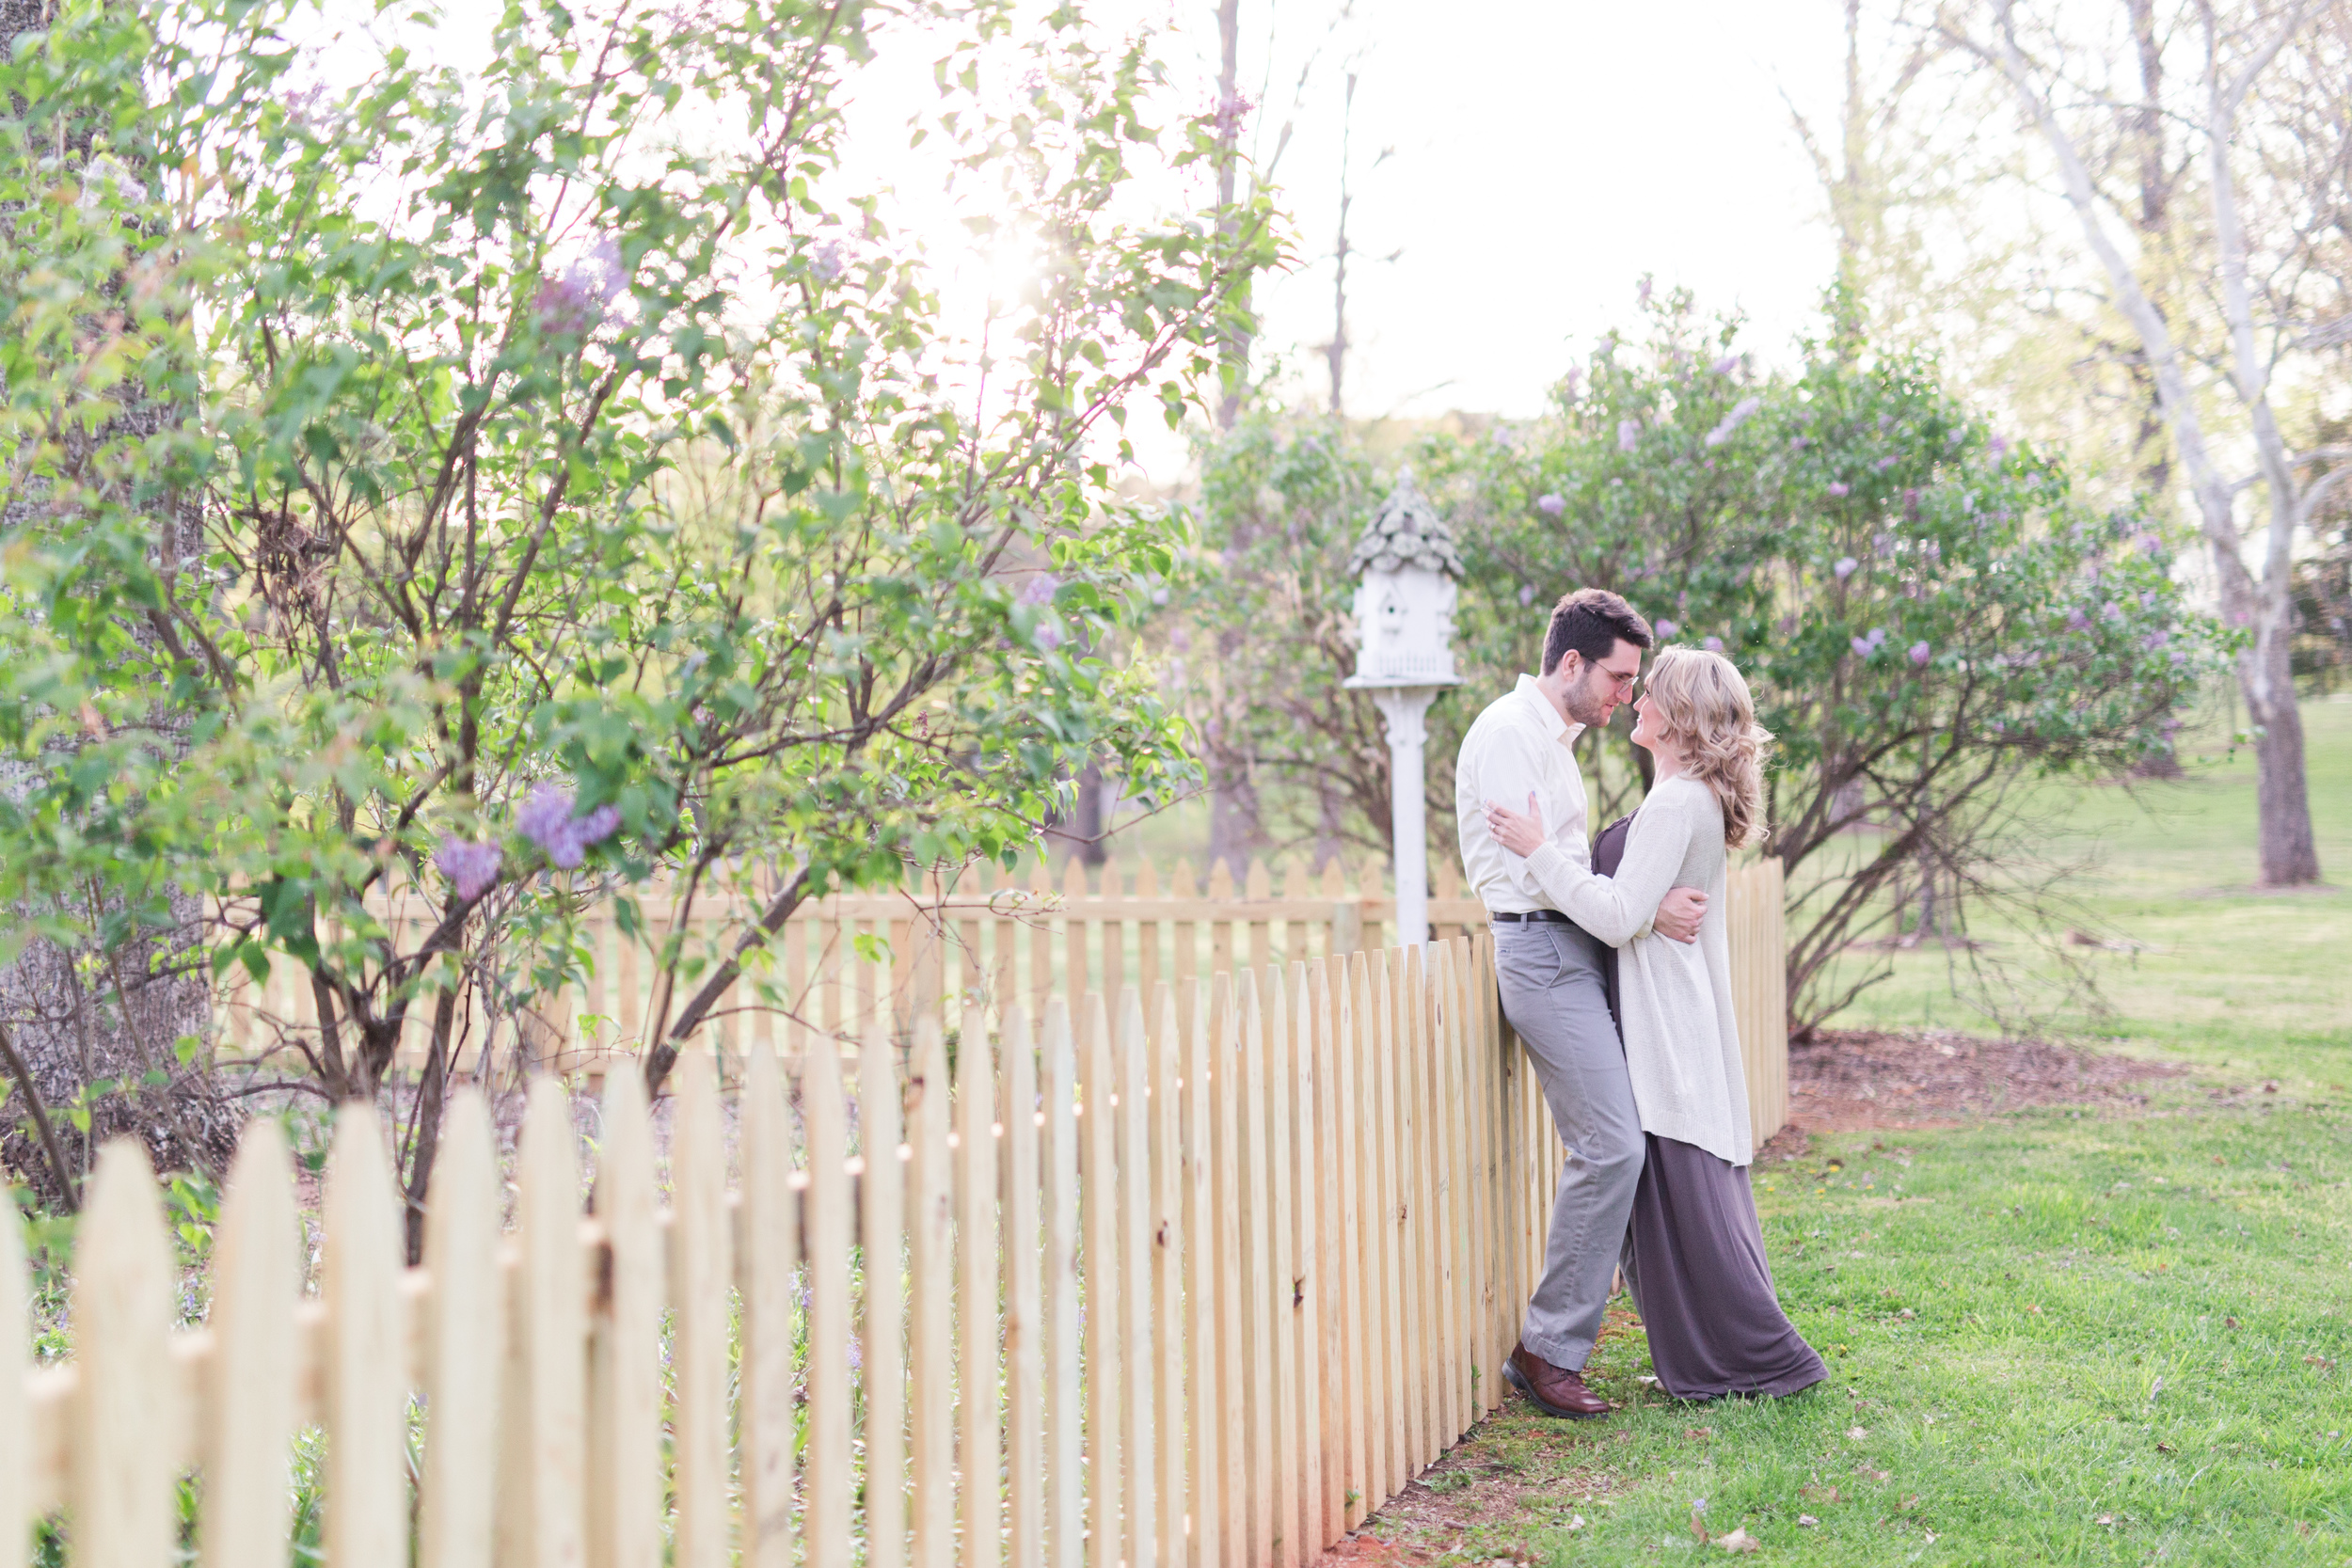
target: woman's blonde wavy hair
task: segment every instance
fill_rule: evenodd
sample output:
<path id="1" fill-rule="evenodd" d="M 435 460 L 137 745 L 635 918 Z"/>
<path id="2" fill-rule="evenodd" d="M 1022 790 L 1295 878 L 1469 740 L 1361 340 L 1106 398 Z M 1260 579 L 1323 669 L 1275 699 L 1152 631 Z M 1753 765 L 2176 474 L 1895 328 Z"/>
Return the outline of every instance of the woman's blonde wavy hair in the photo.
<path id="1" fill-rule="evenodd" d="M 1685 647 L 1668 647 L 1659 654 L 1645 682 L 1653 721 L 1682 752 L 1686 771 L 1714 792 L 1723 812 L 1726 847 L 1743 847 L 1764 837 L 1762 768 L 1765 754 L 1774 736 L 1756 722 L 1750 689 L 1735 665 L 1720 654 Z"/>

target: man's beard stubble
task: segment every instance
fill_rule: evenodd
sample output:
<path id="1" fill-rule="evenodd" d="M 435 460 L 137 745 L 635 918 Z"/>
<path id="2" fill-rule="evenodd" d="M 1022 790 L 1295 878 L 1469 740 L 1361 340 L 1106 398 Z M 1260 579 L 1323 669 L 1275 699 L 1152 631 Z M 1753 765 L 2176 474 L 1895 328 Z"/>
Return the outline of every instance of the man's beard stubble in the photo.
<path id="1" fill-rule="evenodd" d="M 1573 721 L 1590 727 L 1597 727 L 1606 723 L 1613 710 L 1604 694 L 1597 690 L 1594 672 L 1588 669 L 1564 693 L 1564 705 Z"/>

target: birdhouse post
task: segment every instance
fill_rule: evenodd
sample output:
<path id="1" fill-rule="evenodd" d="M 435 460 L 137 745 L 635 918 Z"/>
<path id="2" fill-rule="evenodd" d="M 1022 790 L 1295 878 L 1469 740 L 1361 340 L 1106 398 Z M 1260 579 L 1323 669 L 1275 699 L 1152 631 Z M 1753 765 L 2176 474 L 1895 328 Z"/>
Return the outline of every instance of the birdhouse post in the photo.
<path id="1" fill-rule="evenodd" d="M 1451 647 L 1461 562 L 1448 528 L 1406 468 L 1356 546 L 1349 569 L 1360 578 L 1353 607 L 1359 640 L 1357 669 L 1344 686 L 1370 693 L 1383 716 L 1391 762 L 1391 823 L 1399 941 L 1418 946 L 1428 937 L 1425 793 L 1426 712 L 1438 692 L 1459 682 Z"/>

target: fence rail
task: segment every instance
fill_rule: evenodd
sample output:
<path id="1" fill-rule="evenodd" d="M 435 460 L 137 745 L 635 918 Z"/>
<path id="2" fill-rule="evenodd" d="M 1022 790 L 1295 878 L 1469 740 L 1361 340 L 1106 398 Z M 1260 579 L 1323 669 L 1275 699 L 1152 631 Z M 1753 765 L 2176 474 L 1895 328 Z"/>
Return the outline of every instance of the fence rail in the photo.
<path id="1" fill-rule="evenodd" d="M 949 1043 L 937 1014 L 920 1014 L 904 1044 L 878 1012 L 852 1050 L 813 1032 L 788 1059 L 756 1038 L 741 1053 L 731 1157 L 718 1052 L 686 1053 L 668 1114 L 666 1204 L 655 1126 L 637 1072 L 610 1072 L 592 1109 L 550 1074 L 532 1082 L 516 1158 L 512 1231 L 501 1236 L 502 1183 L 484 1100 L 456 1098 L 429 1196 L 424 1266 L 403 1269 L 400 1211 L 375 1112 L 342 1112 L 326 1175 L 317 1298 L 306 1300 L 292 1164 L 274 1121 L 249 1126 L 228 1183 L 206 1326 L 174 1331 L 179 1285 L 154 1182 L 135 1143 L 108 1147 L 89 1190 L 71 1304 L 76 1359 L 29 1370 L 17 1227 L 0 1227 L 0 1565 L 24 1562 L 28 1523 L 62 1509 L 73 1563 L 153 1568 L 174 1550 L 176 1478 L 200 1472 L 199 1555 L 216 1568 L 288 1561 L 294 1528 L 289 1449 L 305 1427 L 324 1431 L 324 1548 L 337 1567 L 460 1568 L 723 1568 L 737 1560 L 768 1568 L 1295 1568 L 1372 1512 L 1498 1402 L 1563 1152 L 1498 1008 L 1485 935 L 1246 969 L 1191 984 L 1047 998 L 1034 1031 L 1025 998 Z M 593 1200 L 582 1217 L 582 1122 L 595 1125 Z"/>
<path id="2" fill-rule="evenodd" d="M 950 1039 L 961 1037 L 967 1016 L 1002 1019 L 1017 1005 L 1040 1019 L 1050 996 L 1116 995 L 1130 982 L 1150 998 L 1164 979 L 1174 988 L 1181 1022 L 1189 1024 L 1197 977 L 1379 949 L 1405 940 L 1394 928 L 1395 903 L 1375 863 L 1350 869 L 1335 857 L 1315 873 L 1295 858 L 1277 870 L 1259 859 L 1239 882 L 1217 862 L 1201 885 L 1189 862 L 1114 863 L 1093 874 L 1073 859 L 1056 876 L 1041 864 L 1017 875 L 987 864 L 893 892 L 837 895 L 803 905 L 778 939 L 763 1001 L 751 986 L 707 1025 L 729 1064 L 755 1040 L 794 1056 L 819 1034 L 855 1040 L 872 1018 L 887 1013 L 910 1033 L 916 1019 L 936 1018 Z M 485 1019 L 471 995 L 461 1008 L 460 1069 L 476 1071 L 483 1049 L 512 1053 L 528 1069 L 601 1074 L 610 1056 L 633 1053 L 653 1027 L 658 998 L 648 948 L 600 917 L 580 930 L 589 960 L 584 981 L 504 1022 Z M 1737 1005 L 1758 1142 L 1786 1121 L 1783 887 L 1777 861 L 1758 860 L 1729 872 L 1726 911 Z M 266 985 L 230 991 L 224 1008 L 231 1048 L 252 1051 L 284 1031 L 316 1029 L 309 978 L 282 961 Z M 1452 862 L 1438 863 L 1428 917 L 1438 937 L 1467 937 L 1485 928 L 1484 906 L 1463 893 Z M 422 1063 L 432 1008 L 415 1007 L 403 1042 L 404 1062 Z M 698 924 L 709 934 L 742 928 L 751 911 L 717 905 Z M 388 905 L 387 924 L 427 924 L 438 918 L 418 899 Z"/>

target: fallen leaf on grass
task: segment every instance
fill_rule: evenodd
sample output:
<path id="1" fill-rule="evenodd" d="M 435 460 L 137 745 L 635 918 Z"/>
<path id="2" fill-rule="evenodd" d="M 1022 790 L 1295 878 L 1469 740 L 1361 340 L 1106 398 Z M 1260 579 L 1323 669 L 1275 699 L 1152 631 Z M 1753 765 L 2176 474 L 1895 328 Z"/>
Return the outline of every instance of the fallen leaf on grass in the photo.
<path id="1" fill-rule="evenodd" d="M 1867 1439 L 1869 1434 L 1867 1429 L 1858 1425 L 1850 1428 L 1846 1435 L 1850 1440 L 1859 1442 Z"/>
<path id="2" fill-rule="evenodd" d="M 2159 1442 L 2156 1446 L 2157 1452 L 2171 1453 L 2175 1451 L 2174 1446 L 2168 1443 Z"/>
<path id="3" fill-rule="evenodd" d="M 1571 1532 L 1586 1528 L 1587 1520 L 1581 1514 L 1573 1515 L 1570 1521 L 1564 1528 Z"/>
<path id="4" fill-rule="evenodd" d="M 1809 1485 L 1800 1489 L 1800 1496 L 1813 1501 L 1828 1504 L 1836 1504 L 1839 1499 L 1839 1490 L 1836 1486 Z"/>
<path id="5" fill-rule="evenodd" d="M 1753 1553 L 1762 1550 L 1762 1543 L 1747 1533 L 1743 1528 L 1738 1528 L 1714 1541 L 1715 1544 L 1729 1552 L 1740 1553 Z"/>
<path id="6" fill-rule="evenodd" d="M 1914 1494 L 1903 1498 L 1898 1507 L 1899 1512 L 1910 1512 L 1915 1509 L 1919 1502 L 1919 1495 Z"/>
<path id="7" fill-rule="evenodd" d="M 1710 1438 L 1713 1434 L 1710 1427 L 1696 1427 L 1690 1429 L 1686 1429 L 1686 1436 L 1692 1439 L 1701 1440 Z"/>
<path id="8" fill-rule="evenodd" d="M 1891 1479 L 1891 1472 L 1874 1468 L 1866 1464 L 1859 1467 L 1860 1473 L 1877 1483 L 1883 1483 Z"/>
<path id="9" fill-rule="evenodd" d="M 1798 1517 L 1796 1523 L 1803 1528 L 1809 1528 L 1818 1527 L 1820 1521 L 1814 1516 L 1807 1513 L 1801 1513 Z"/>

